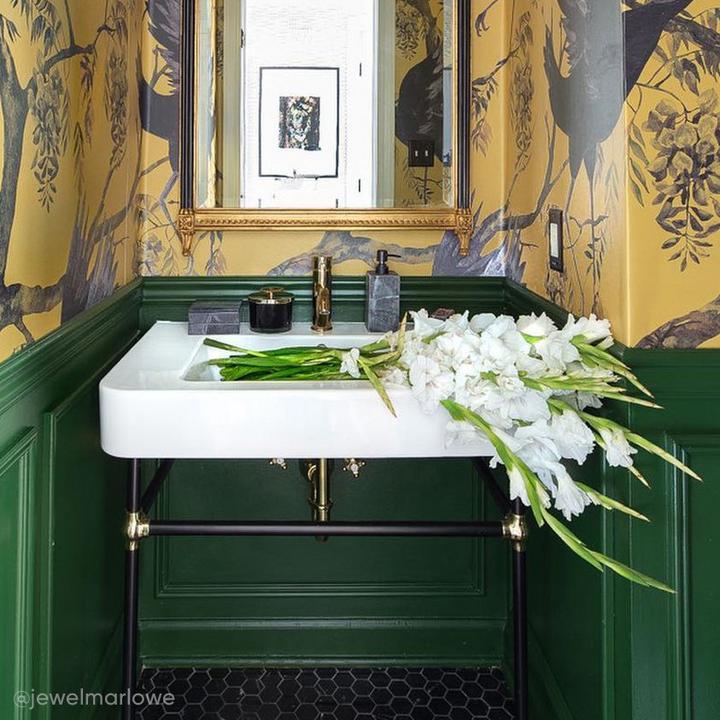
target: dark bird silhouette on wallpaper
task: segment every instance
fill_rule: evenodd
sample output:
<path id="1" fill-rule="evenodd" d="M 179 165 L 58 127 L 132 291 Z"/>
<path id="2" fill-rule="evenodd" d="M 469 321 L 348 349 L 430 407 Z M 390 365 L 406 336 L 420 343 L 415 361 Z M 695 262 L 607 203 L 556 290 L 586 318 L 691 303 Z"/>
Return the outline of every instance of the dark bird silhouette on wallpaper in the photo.
<path id="1" fill-rule="evenodd" d="M 173 222 L 166 204 L 166 199 L 179 178 L 180 150 L 179 122 L 180 78 L 180 23 L 181 15 L 180 0 L 146 0 L 146 8 L 149 20 L 150 33 L 158 44 L 159 61 L 165 66 L 164 76 L 167 80 L 169 87 L 169 94 L 158 93 L 155 86 L 142 77 L 140 83 L 140 97 L 142 126 L 145 131 L 168 142 L 168 157 L 172 173 L 156 204 L 162 207 L 169 221 Z"/>
<path id="2" fill-rule="evenodd" d="M 427 30 L 425 41 L 427 54 L 423 60 L 408 71 L 401 83 L 396 106 L 396 118 L 395 127 L 396 137 L 409 148 L 410 142 L 416 139 L 429 139 L 434 142 L 435 154 L 441 163 L 443 159 L 444 100 L 443 93 L 443 38 L 434 15 L 427 0 L 412 0 L 410 4 L 416 9 L 425 22 Z"/>
<path id="3" fill-rule="evenodd" d="M 555 123 L 569 137 L 569 158 L 573 185 L 584 163 L 592 186 L 594 179 L 598 145 L 609 138 L 620 116 L 625 101 L 653 53 L 668 22 L 690 4 L 693 0 L 656 0 L 620 13 L 617 2 L 610 0 L 557 0 L 563 15 L 563 25 L 567 38 L 565 50 L 570 72 L 564 76 L 557 61 L 551 31 L 547 29 L 545 49 L 545 69 L 549 83 L 550 101 Z"/>
<path id="4" fill-rule="evenodd" d="M 562 24 L 566 37 L 564 51 L 569 72 L 564 76 L 557 60 L 551 31 L 547 29 L 544 53 L 544 65 L 549 84 L 550 103 L 556 125 L 568 136 L 571 183 L 566 205 L 569 209 L 581 166 L 585 166 L 590 186 L 591 244 L 593 277 L 597 299 L 598 264 L 594 261 L 596 248 L 595 177 L 599 145 L 610 137 L 619 119 L 625 102 L 658 44 L 660 37 L 670 20 L 685 9 L 693 0 L 653 0 L 620 13 L 618 0 L 557 0 L 563 15 Z"/>

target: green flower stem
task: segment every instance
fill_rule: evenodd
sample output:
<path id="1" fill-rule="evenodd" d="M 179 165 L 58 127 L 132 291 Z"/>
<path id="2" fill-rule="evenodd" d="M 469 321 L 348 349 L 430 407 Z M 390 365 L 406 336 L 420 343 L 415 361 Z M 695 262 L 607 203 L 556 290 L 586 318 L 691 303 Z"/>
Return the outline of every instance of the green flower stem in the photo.
<path id="1" fill-rule="evenodd" d="M 539 527 L 544 524 L 544 518 L 541 512 L 542 503 L 536 482 L 540 483 L 538 478 L 522 459 L 515 455 L 493 430 L 491 426 L 479 415 L 473 412 L 464 406 L 451 400 L 446 400 L 441 403 L 448 411 L 454 420 L 469 423 L 481 430 L 489 439 L 509 473 L 516 470 L 521 473 L 533 514 Z"/>

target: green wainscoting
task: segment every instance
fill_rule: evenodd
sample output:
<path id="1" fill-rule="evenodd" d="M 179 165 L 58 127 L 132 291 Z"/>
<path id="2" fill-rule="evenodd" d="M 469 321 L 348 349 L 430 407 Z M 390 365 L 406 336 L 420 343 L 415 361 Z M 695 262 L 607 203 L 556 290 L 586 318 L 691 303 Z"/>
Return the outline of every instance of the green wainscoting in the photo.
<path id="1" fill-rule="evenodd" d="M 720 593 L 715 552 L 720 540 L 713 514 L 720 503 L 720 351 L 653 352 L 619 349 L 666 406 L 666 412 L 610 410 L 691 463 L 706 479 L 704 485 L 686 481 L 652 458 L 641 458 L 641 465 L 653 484 L 652 492 L 629 482 L 627 475 L 592 459 L 581 471 L 585 479 L 618 494 L 658 521 L 652 526 L 597 512 L 590 512 L 574 529 L 590 544 L 671 582 L 680 591 L 674 598 L 642 589 L 587 568 L 548 533 L 535 531 L 529 545 L 533 720 L 716 720 L 720 715 L 720 691 L 714 659 L 720 649 L 720 627 L 715 619 Z M 123 542 L 120 533 L 126 464 L 104 456 L 99 446 L 97 384 L 104 373 L 154 320 L 182 320 L 191 301 L 201 298 L 238 298 L 278 278 L 224 278 L 220 279 L 147 279 L 133 284 L 0 366 L 0 645 L 4 671 L 0 680 L 0 716 L 18 720 L 32 715 L 11 702 L 16 690 L 101 690 L 118 684 Z M 145 663 L 225 663 L 469 664 L 512 661 L 509 652 L 507 552 L 490 541 L 409 539 L 333 539 L 324 546 L 309 539 L 174 539 L 149 541 L 143 552 L 141 648 Z M 371 462 L 358 481 L 339 471 L 333 478 L 334 518 L 470 518 L 494 512 L 467 462 L 413 461 Z M 178 462 L 160 499 L 159 512 L 184 517 L 305 518 L 307 489 L 295 463 L 285 473 L 262 462 L 199 462 Z M 511 312 L 546 311 L 561 320 L 564 311 L 504 279 L 409 278 L 403 282 L 403 306 Z M 362 319 L 363 278 L 338 278 L 335 284 L 335 318 Z M 297 317 L 310 317 L 309 279 L 282 279 L 297 296 Z M 32 717 L 115 717 L 110 713 L 49 709 L 34 710 Z"/>

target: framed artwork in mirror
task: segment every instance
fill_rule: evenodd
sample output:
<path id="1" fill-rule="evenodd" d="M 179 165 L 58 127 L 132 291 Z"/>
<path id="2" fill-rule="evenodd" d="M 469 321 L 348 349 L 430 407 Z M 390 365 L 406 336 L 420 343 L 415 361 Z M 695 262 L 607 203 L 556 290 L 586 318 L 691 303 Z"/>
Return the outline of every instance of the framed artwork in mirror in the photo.
<path id="1" fill-rule="evenodd" d="M 261 177 L 294 178 L 334 178 L 338 177 L 339 151 L 339 68 L 309 67 L 260 67 L 259 173 Z"/>

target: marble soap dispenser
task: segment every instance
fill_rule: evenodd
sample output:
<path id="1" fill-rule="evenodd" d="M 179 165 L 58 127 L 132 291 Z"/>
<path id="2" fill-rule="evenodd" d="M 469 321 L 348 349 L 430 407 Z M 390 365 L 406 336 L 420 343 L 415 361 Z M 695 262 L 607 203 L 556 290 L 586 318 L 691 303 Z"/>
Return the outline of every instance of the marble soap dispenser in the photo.
<path id="1" fill-rule="evenodd" d="M 401 277 L 395 272 L 390 271 L 388 267 L 388 258 L 401 256 L 393 255 L 384 250 L 378 250 L 375 270 L 367 273 L 366 280 L 366 292 L 365 325 L 369 332 L 388 332 L 397 330 L 400 320 L 400 293 Z"/>

